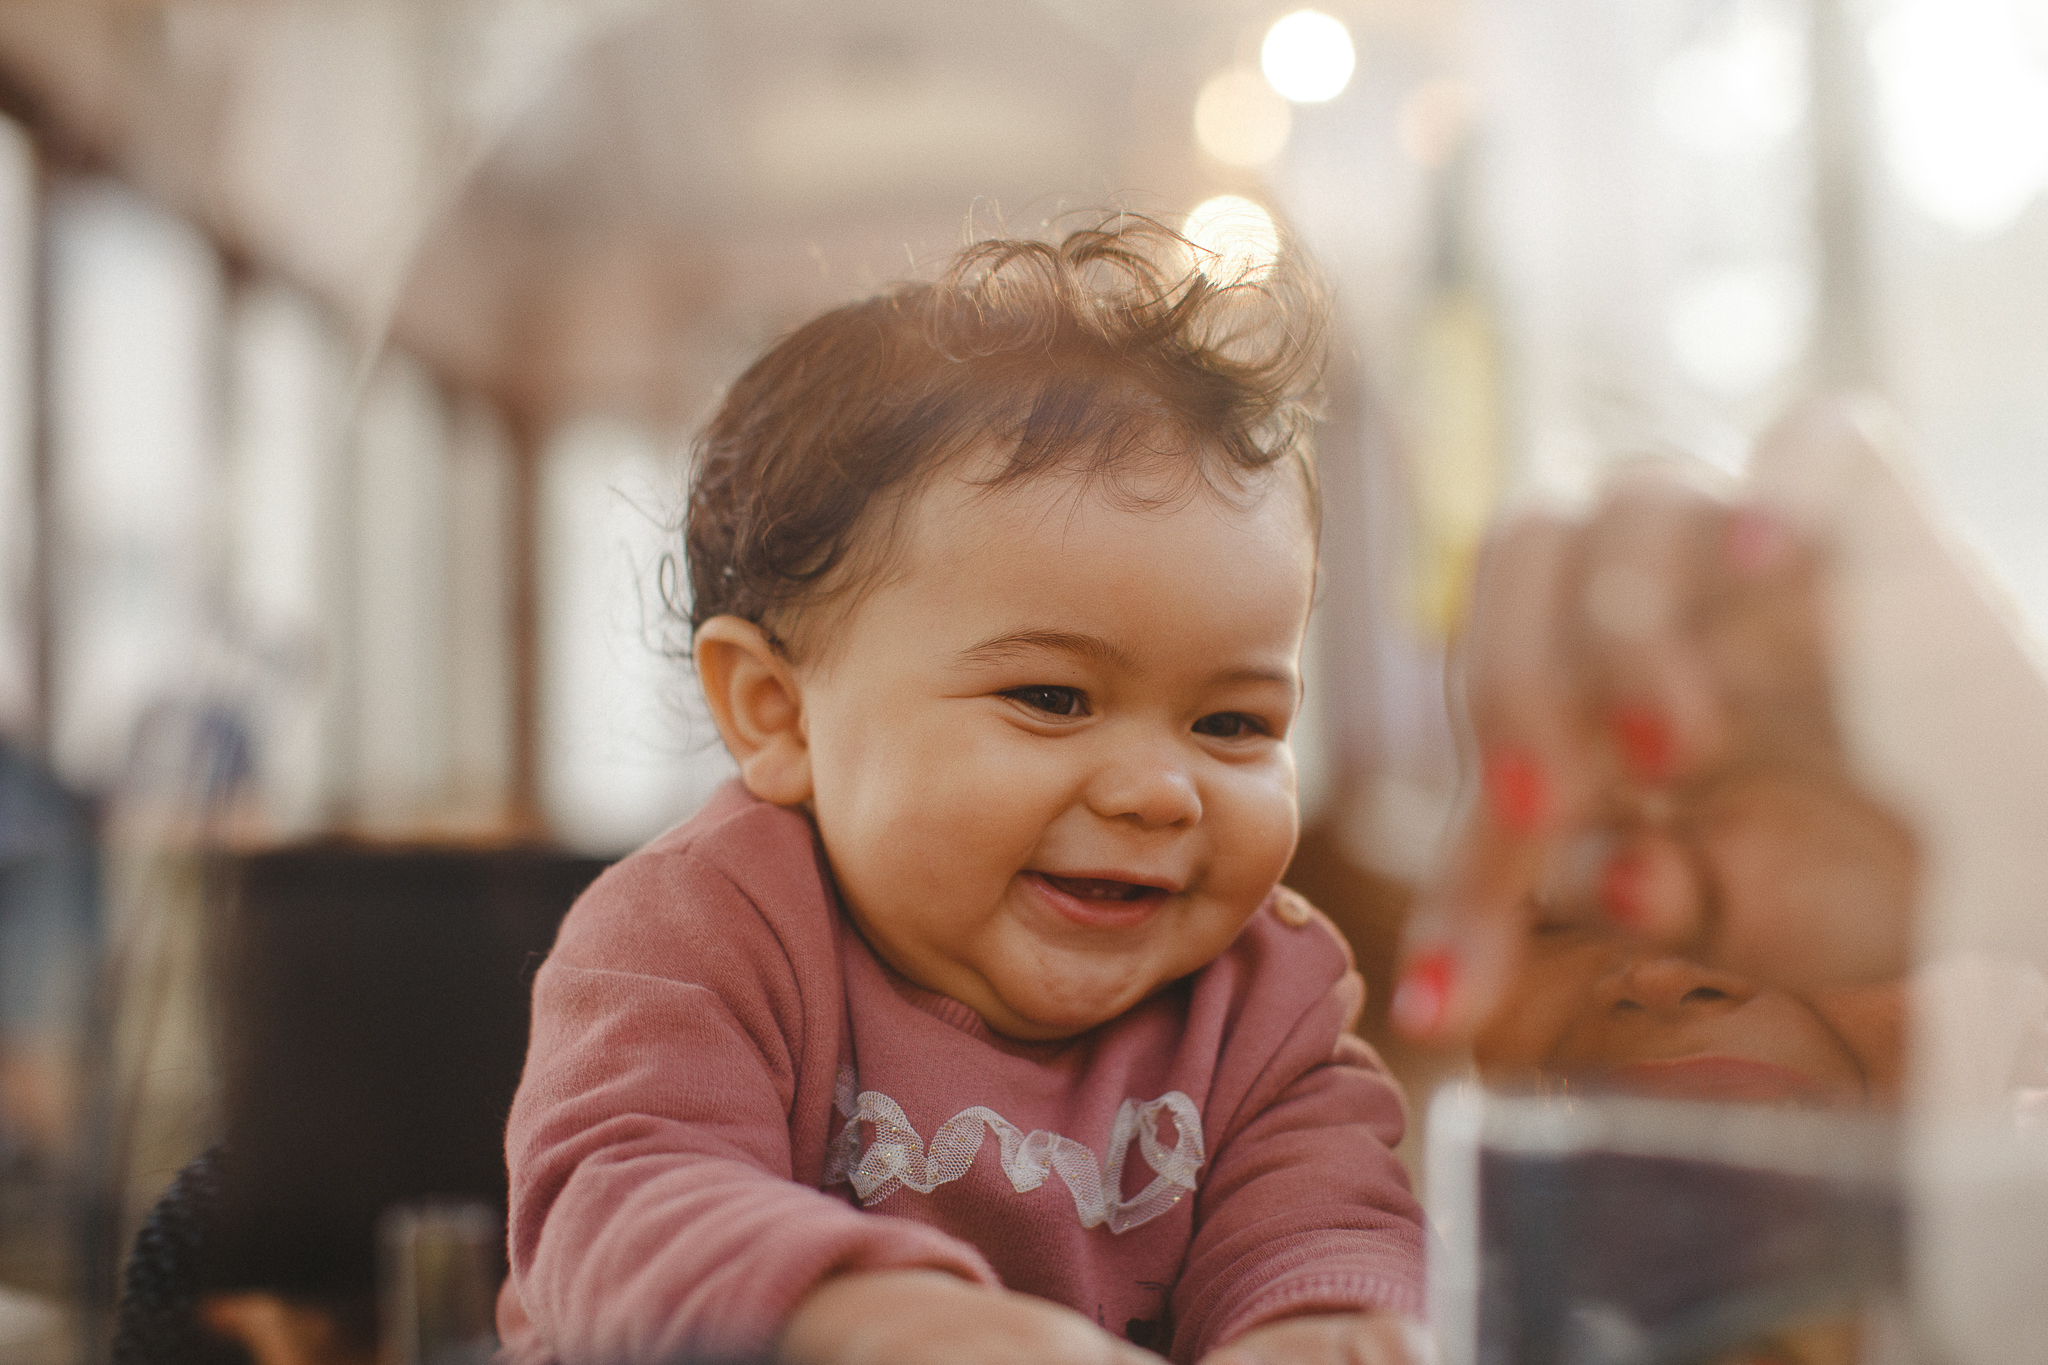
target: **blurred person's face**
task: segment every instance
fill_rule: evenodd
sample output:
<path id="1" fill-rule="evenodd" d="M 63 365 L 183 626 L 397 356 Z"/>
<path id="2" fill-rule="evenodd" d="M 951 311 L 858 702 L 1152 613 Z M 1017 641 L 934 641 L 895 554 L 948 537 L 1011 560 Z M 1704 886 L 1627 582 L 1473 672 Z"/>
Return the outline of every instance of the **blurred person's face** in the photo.
<path id="1" fill-rule="evenodd" d="M 1535 935 L 1513 986 L 1473 1046 L 1482 1073 L 1494 1080 L 1559 1080 L 1578 1088 L 1671 1098 L 1854 1105 L 1872 1096 L 1872 1071 L 1890 1074 L 1896 1061 L 1869 1055 L 1896 1046 L 1896 1035 L 1868 1027 L 1870 991 L 1857 992 L 1846 1011 L 1679 958 L 1644 950 L 1601 931 L 1575 926 L 1542 926 Z"/>
<path id="2" fill-rule="evenodd" d="M 997 489 L 976 483 L 974 469 L 944 473 L 907 513 L 900 555 L 843 619 L 823 625 L 819 655 L 794 667 L 807 750 L 808 801 L 849 912 L 874 951 L 910 980 L 970 1006 L 996 1031 L 1020 1039 L 1062 1039 L 1102 1023 L 1221 954 L 1276 883 L 1297 839 L 1295 768 L 1286 738 L 1301 696 L 1298 662 L 1312 591 L 1315 549 L 1302 493 L 1288 474 L 1273 474 L 1237 506 L 1204 487 L 1122 485 L 1163 505 L 1142 506 L 1105 481 L 1048 476 Z"/>

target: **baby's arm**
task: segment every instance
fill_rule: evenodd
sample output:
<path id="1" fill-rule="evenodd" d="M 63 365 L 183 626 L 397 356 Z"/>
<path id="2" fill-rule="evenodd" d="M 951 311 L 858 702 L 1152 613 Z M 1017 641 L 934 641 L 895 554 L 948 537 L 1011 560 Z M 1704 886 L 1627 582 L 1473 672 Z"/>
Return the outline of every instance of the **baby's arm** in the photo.
<path id="1" fill-rule="evenodd" d="M 1206 1357 L 1202 1365 L 1430 1365 L 1436 1357 L 1428 1330 L 1419 1319 L 1390 1313 L 1335 1313 L 1284 1318 L 1253 1329 Z"/>
<path id="2" fill-rule="evenodd" d="M 914 1266 L 992 1284 L 995 1278 L 974 1248 L 927 1226 L 862 1211 L 793 1178 L 789 1131 L 804 1001 L 790 959 L 757 911 L 725 879 L 689 857 L 642 855 L 610 873 L 576 909 L 536 983 L 533 1042 L 508 1129 L 513 1310 L 506 1341 L 517 1357 L 625 1365 L 702 1353 L 757 1354 L 770 1346 L 801 1298 L 832 1275 Z M 705 903 L 708 915 L 682 919 L 645 913 L 644 906 Z"/>
<path id="3" fill-rule="evenodd" d="M 782 1365 L 1085 1365 L 1162 1365 L 1158 1357 L 1119 1339 L 1069 1308 L 1035 1297 L 978 1284 L 936 1271 L 900 1270 L 842 1276 L 826 1282 L 807 1297 L 790 1320 L 776 1355 Z"/>
<path id="4" fill-rule="evenodd" d="M 1228 1115 L 1212 1112 L 1209 1128 L 1216 1141 L 1197 1196 L 1196 1235 L 1174 1294 L 1175 1358 L 1227 1358 L 1227 1347 L 1268 1365 L 1289 1362 L 1399 1360 L 1392 1348 L 1403 1339 L 1402 1315 L 1421 1311 L 1422 1218 L 1392 1147 L 1404 1128 L 1401 1096 L 1368 1047 L 1346 1032 L 1362 999 L 1362 983 L 1348 968 L 1331 928 L 1318 918 L 1298 929 L 1265 929 L 1267 946 L 1218 1073 L 1217 1093 L 1243 1096 Z"/>

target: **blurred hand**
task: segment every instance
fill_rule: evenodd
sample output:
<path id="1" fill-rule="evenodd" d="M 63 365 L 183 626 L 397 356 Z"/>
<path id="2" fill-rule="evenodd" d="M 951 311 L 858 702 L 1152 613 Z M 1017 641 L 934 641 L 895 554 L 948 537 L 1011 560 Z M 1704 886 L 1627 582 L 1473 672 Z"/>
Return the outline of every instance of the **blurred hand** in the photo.
<path id="1" fill-rule="evenodd" d="M 1759 508 L 1726 504 L 1661 468 L 1632 471 L 1583 521 L 1531 515 L 1505 525 L 1484 554 L 1462 656 L 1464 695 L 1481 777 L 1443 869 L 1411 923 L 1393 1015 L 1405 1032 L 1428 1041 L 1463 1037 L 1481 1024 L 1514 970 L 1532 917 L 1600 919 L 1648 943 L 1773 984 L 1798 986 L 1883 979 L 1903 971 L 1918 871 L 1914 840 L 1902 822 L 1857 787 L 1835 723 L 1829 672 L 1823 549 L 1785 520 Z"/>
<path id="2" fill-rule="evenodd" d="M 1205 1357 L 1201 1365 L 1433 1365 L 1434 1355 L 1426 1328 L 1418 1321 L 1390 1314 L 1336 1313 L 1295 1317 L 1264 1324 Z"/>
<path id="3" fill-rule="evenodd" d="M 783 1333 L 776 1358 L 791 1365 L 1160 1365 L 1160 1357 L 1117 1338 L 1069 1308 L 1026 1295 L 977 1285 L 939 1271 L 886 1271 L 843 1275 L 823 1283 L 802 1302 Z"/>

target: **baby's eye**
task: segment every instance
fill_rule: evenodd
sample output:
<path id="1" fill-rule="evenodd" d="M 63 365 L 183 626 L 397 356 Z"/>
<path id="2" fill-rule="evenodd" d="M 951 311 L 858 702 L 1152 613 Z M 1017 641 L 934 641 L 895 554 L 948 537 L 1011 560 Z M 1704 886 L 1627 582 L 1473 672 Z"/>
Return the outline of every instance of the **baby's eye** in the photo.
<path id="1" fill-rule="evenodd" d="M 1194 723 L 1193 729 L 1195 733 L 1218 738 L 1231 739 L 1270 734 L 1267 724 L 1258 718 L 1242 712 L 1223 712 L 1204 717 Z"/>
<path id="2" fill-rule="evenodd" d="M 1076 688 L 1048 685 L 1035 685 L 1007 690 L 1001 694 L 1035 710 L 1062 717 L 1082 716 L 1088 714 L 1086 696 Z"/>

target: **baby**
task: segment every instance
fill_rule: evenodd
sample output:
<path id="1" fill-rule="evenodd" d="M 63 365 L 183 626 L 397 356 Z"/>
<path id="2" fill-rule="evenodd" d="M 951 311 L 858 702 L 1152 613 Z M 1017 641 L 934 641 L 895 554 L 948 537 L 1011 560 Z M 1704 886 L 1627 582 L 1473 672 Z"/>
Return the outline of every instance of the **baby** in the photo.
<path id="1" fill-rule="evenodd" d="M 776 344 L 738 380 L 701 443 L 686 531 L 696 671 L 739 775 L 700 814 L 609 871 L 574 908 L 535 984 L 532 1047 L 509 1125 L 511 1276 L 499 1305 L 501 1332 L 514 1359 L 613 1362 L 764 1355 L 800 1362 L 1059 1362 L 1397 1360 L 1421 1295 L 1420 1217 L 1391 1148 L 1403 1129 L 1402 1097 L 1369 1049 L 1349 1033 L 1363 989 L 1335 930 L 1277 883 L 1297 840 L 1295 773 L 1287 737 L 1301 698 L 1299 658 L 1315 578 L 1318 508 L 1305 435 L 1318 320 L 1287 272 L 1217 283 L 1194 270 L 1191 247 L 1152 223 L 1123 216 L 1060 243 L 982 242 L 942 278 L 825 314 Z"/>
<path id="2" fill-rule="evenodd" d="M 1604 929 L 1585 917 L 1555 918 L 1538 913 L 1520 963 L 1494 1012 L 1472 1041 L 1479 1073 L 1495 1085 L 1590 1092 L 1607 1091 L 1671 1098 L 1837 1107 L 1886 1106 L 1896 1102 L 1903 1062 L 1904 990 L 1898 983 L 1789 990 L 1698 963 Z"/>

